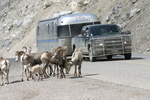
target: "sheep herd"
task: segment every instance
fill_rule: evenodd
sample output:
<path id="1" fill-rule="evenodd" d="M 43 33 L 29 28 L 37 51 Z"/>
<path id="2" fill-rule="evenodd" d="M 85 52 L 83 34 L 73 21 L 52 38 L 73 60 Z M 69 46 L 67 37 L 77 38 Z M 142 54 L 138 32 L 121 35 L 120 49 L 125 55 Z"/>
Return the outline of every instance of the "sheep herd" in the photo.
<path id="1" fill-rule="evenodd" d="M 28 49 L 30 49 L 28 54 L 27 52 L 27 49 L 24 45 L 23 49 L 26 49 L 26 51 L 16 51 L 15 54 L 15 60 L 20 62 L 22 71 L 21 72 L 22 74 L 21 81 L 24 81 L 24 77 L 28 82 L 30 77 L 34 81 L 38 80 L 37 81 L 41 80 L 42 81 L 46 76 L 46 78 L 52 75 L 54 76 L 57 75 L 57 78 L 66 78 L 64 71 L 64 69 L 66 70 L 66 74 L 69 74 L 69 72 L 71 68 L 74 64 L 75 67 L 74 74 L 75 77 L 79 76 L 80 78 L 81 74 L 81 66 L 83 58 L 83 55 L 80 49 L 75 49 L 72 55 L 72 56 L 71 60 L 68 60 L 67 57 L 67 48 L 66 46 L 62 47 L 60 46 L 56 48 L 53 52 L 44 51 L 44 52 L 31 53 L 31 47 Z M 2 76 L 2 80 L 1 85 L 9 84 L 9 76 L 10 62 L 2 57 L 0 57 L 0 73 Z M 56 75 L 55 70 L 57 70 L 57 74 Z M 78 67 L 78 74 L 77 71 L 77 65 Z M 24 76 L 25 74 L 25 78 Z"/>

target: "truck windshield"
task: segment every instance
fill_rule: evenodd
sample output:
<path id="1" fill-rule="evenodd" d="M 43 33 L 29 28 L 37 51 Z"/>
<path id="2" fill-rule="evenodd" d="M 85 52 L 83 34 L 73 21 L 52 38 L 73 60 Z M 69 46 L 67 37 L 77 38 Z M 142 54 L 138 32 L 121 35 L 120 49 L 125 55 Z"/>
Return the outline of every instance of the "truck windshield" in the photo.
<path id="1" fill-rule="evenodd" d="M 121 34 L 121 31 L 119 27 L 115 25 L 109 26 L 111 25 L 107 26 L 101 26 L 91 27 L 90 29 L 90 33 L 88 33 L 92 36 L 101 35 L 114 34 Z"/>

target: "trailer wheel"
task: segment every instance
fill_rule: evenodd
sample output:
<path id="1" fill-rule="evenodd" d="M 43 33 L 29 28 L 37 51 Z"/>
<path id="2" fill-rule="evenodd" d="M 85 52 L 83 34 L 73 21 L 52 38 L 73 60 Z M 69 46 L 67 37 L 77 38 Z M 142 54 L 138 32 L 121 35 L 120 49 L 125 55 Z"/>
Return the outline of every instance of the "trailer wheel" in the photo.
<path id="1" fill-rule="evenodd" d="M 128 54 L 124 54 L 125 59 L 129 60 L 130 58 L 131 60 L 131 55 L 133 54 L 129 53 Z"/>

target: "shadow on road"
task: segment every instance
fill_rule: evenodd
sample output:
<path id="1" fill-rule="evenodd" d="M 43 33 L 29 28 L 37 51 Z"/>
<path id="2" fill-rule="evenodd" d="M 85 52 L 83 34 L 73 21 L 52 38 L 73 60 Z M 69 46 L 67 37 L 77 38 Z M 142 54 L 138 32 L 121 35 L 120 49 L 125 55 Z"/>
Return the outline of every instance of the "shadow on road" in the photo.
<path id="1" fill-rule="evenodd" d="M 9 83 L 12 84 L 22 82 L 24 81 L 18 80 L 14 81 Z"/>
<path id="2" fill-rule="evenodd" d="M 73 79 L 82 78 L 82 76 L 78 77 L 77 75 L 77 77 L 73 76 L 68 78 Z"/>
<path id="3" fill-rule="evenodd" d="M 85 75 L 82 76 L 91 76 L 100 75 L 98 74 L 87 74 Z"/>
<path id="4" fill-rule="evenodd" d="M 87 75 L 83 75 L 79 77 L 78 76 L 76 77 L 74 76 L 68 78 L 72 79 L 81 78 L 85 76 L 91 76 L 100 75 L 98 74 L 85 74 Z"/>

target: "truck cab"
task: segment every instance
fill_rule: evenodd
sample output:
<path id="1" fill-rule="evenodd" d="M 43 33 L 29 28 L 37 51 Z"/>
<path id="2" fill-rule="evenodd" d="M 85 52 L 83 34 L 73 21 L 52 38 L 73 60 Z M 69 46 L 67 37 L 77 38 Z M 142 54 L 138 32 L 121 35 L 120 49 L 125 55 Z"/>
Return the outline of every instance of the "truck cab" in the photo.
<path id="1" fill-rule="evenodd" d="M 72 40 L 73 47 L 76 48 L 80 48 L 84 56 L 85 57 L 89 57 L 91 62 L 95 61 L 97 57 L 106 56 L 108 60 L 112 59 L 113 55 L 124 55 L 125 59 L 131 59 L 131 33 L 130 31 L 122 32 L 118 26 L 113 24 L 98 24 L 96 25 L 88 25 L 83 27 L 78 37 L 74 37 Z"/>

